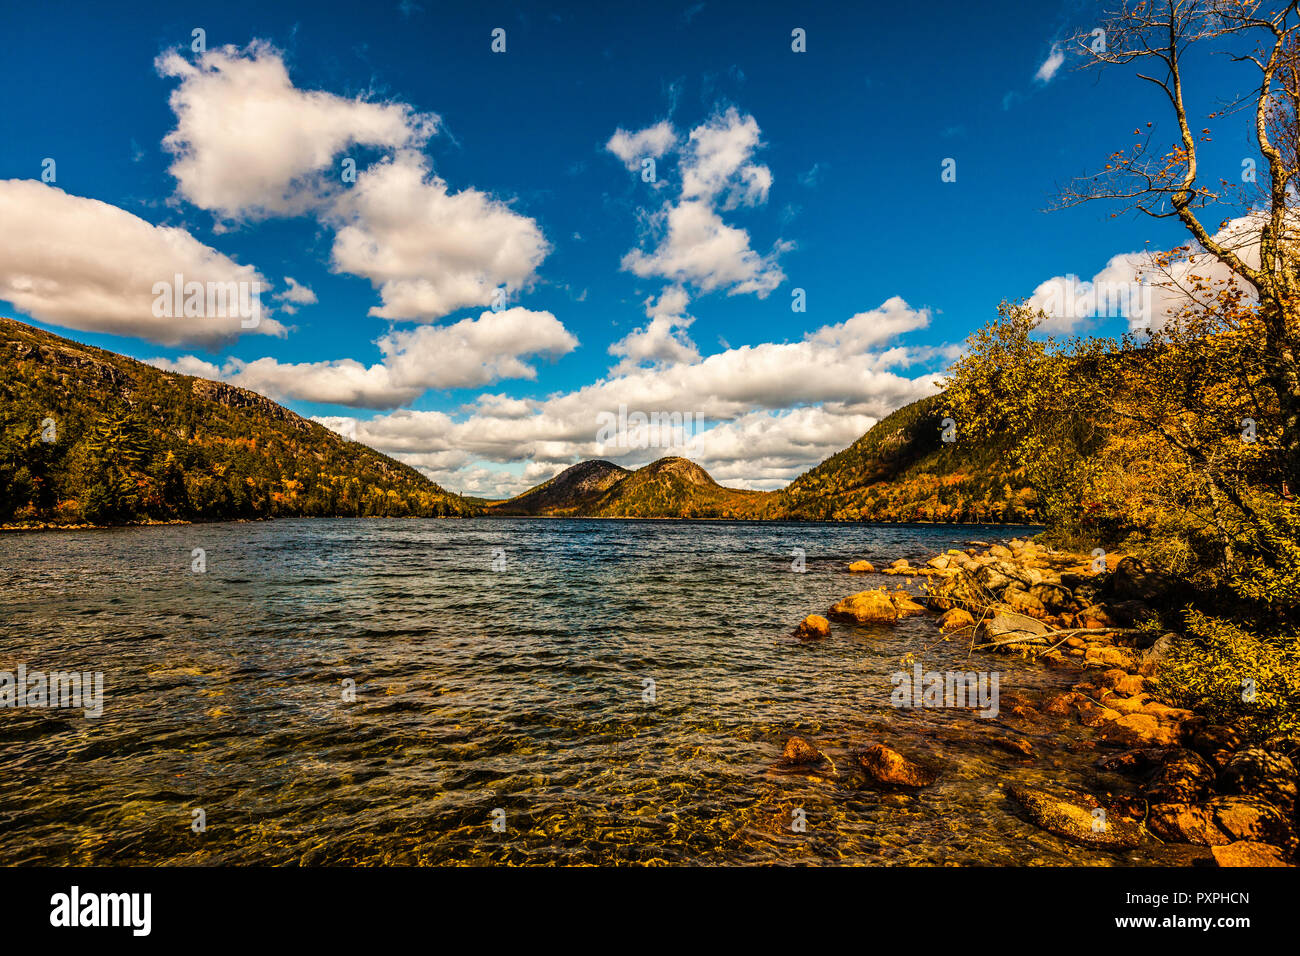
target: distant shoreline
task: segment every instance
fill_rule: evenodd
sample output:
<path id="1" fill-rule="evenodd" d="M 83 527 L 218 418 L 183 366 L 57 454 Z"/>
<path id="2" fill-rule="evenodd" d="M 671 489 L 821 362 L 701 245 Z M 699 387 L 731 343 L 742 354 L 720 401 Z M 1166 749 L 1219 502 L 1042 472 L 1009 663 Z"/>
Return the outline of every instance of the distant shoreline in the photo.
<path id="1" fill-rule="evenodd" d="M 184 526 L 231 523 L 267 523 L 294 520 L 349 520 L 382 521 L 434 520 L 460 521 L 481 519 L 504 520 L 707 522 L 711 523 L 827 525 L 876 525 L 899 526 L 912 525 L 966 527 L 1027 528 L 1041 529 L 1046 526 L 1034 523 L 928 521 L 921 519 L 908 521 L 868 520 L 803 519 L 791 517 L 773 518 L 727 518 L 660 516 L 584 516 L 484 514 L 480 515 L 406 516 L 307 515 L 279 516 L 264 518 L 233 518 L 208 521 L 176 520 L 156 520 L 104 525 L 82 523 L 76 524 L 59 524 L 44 522 L 0 524 L 0 533 L 13 532 L 103 530 L 151 527 Z"/>

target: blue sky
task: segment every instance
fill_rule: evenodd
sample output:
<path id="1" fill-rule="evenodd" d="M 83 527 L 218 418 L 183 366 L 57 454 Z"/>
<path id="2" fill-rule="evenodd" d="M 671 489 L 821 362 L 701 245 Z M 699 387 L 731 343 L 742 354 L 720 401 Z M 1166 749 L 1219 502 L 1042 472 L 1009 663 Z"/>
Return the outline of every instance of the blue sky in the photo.
<path id="1" fill-rule="evenodd" d="M 930 391 L 957 346 L 1005 298 L 1027 297 L 1054 276 L 1095 277 L 1117 255 L 1184 242 L 1176 224 L 1121 216 L 1100 205 L 1047 213 L 1058 185 L 1098 166 L 1150 119 L 1157 139 L 1174 135 L 1155 90 L 1123 73 L 1080 72 L 1074 53 L 1053 70 L 1053 50 L 1097 16 L 1092 3 L 775 4 L 415 4 L 138 4 L 108 20 L 97 4 L 10 5 L 4 78 L 6 117 L 0 164 L 0 206 L 14 235 L 0 247 L 0 312 L 158 365 L 250 386 L 418 466 L 455 492 L 508 495 L 596 454 L 632 466 L 674 451 L 692 456 L 727 484 L 775 488 L 856 438 L 879 416 Z M 203 281 L 261 280 L 265 312 L 256 330 L 214 317 L 153 316 L 153 286 L 178 272 Z M 594 415 L 624 405 L 633 410 L 700 413 L 707 428 L 687 449 L 596 446 Z M 1223 124 L 1203 157 L 1210 179 L 1237 178 L 1251 147 L 1241 118 Z M 1189 93 L 1200 114 L 1234 67 L 1221 61 L 1200 71 Z M 1110 333 L 1128 327 L 1125 318 L 1071 317 L 1059 328 Z M 806 53 L 791 50 L 793 29 L 806 31 Z M 944 159 L 956 160 L 956 181 L 941 180 Z M 642 181 L 644 159 L 655 159 L 655 182 Z M 356 182 L 340 176 L 347 158 L 356 161 Z M 806 311 L 792 311 L 793 290 L 803 289 Z M 496 28 L 505 30 L 505 52 L 491 50 Z"/>

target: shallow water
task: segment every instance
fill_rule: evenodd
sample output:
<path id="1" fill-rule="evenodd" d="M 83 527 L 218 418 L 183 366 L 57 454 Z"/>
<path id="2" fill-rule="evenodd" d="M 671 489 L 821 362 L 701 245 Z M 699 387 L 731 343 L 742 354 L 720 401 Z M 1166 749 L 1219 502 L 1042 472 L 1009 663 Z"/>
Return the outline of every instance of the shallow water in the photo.
<path id="1" fill-rule="evenodd" d="M 848 593 L 888 581 L 920 590 L 913 580 L 846 574 L 851 559 L 922 558 L 973 539 L 1004 540 L 1017 528 L 499 519 L 466 521 L 331 519 L 0 535 L 0 669 L 103 671 L 105 712 L 96 719 L 71 710 L 0 709 L 0 864 L 397 863 L 644 863 L 1114 864 L 1160 862 L 1158 847 L 1117 853 L 1077 848 L 1024 822 L 1004 788 L 1011 781 L 1120 791 L 1125 781 L 1093 770 L 1096 754 L 1065 749 L 1083 729 L 1021 725 L 1006 709 L 993 722 L 1031 738 L 1036 757 L 1015 756 L 980 742 L 986 722 L 969 710 L 893 708 L 890 677 L 911 653 L 929 670 L 998 670 L 1001 694 L 1029 696 L 1067 684 L 1069 676 L 1003 657 L 968 656 L 966 645 L 943 642 L 931 618 L 871 629 L 835 624 L 830 639 L 804 645 L 789 636 L 794 625 Z M 851 750 L 878 740 L 937 767 L 940 783 L 914 794 L 882 793 L 852 772 Z M 814 740 L 836 763 L 819 777 L 779 772 L 773 766 L 792 733 Z M 206 573 L 191 571 L 195 547 L 206 552 Z M 344 679 L 355 681 L 356 702 L 343 701 Z M 799 547 L 806 552 L 806 572 L 791 571 Z M 198 809 L 206 815 L 206 833 L 190 828 Z M 791 829 L 800 810 L 807 829 Z"/>

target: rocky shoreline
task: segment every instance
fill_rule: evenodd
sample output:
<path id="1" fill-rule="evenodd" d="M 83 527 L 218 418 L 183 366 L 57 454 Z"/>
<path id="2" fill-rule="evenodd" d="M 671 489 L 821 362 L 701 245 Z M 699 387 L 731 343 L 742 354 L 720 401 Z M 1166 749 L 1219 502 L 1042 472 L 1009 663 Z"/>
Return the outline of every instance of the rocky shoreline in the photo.
<path id="1" fill-rule="evenodd" d="M 952 550 L 915 565 L 903 558 L 878 571 L 869 561 L 854 561 L 847 571 L 919 580 L 923 594 L 885 586 L 848 595 L 823 614 L 809 615 L 794 632 L 800 640 L 819 640 L 830 635 L 830 619 L 857 625 L 892 624 L 907 616 L 931 615 L 947 641 L 968 641 L 970 654 L 1018 654 L 1070 675 L 1072 688 L 1038 698 L 1002 693 L 1002 707 L 1013 717 L 1039 726 L 1082 726 L 1099 752 L 1096 768 L 1131 779 L 1137 793 L 1118 796 L 1010 785 L 1008 791 L 1026 820 L 1073 843 L 1125 850 L 1149 840 L 1205 848 L 1218 866 L 1294 866 L 1297 858 L 1297 770 L 1287 746 L 1248 746 L 1237 728 L 1210 723 L 1203 715 L 1157 700 L 1150 682 L 1179 634 L 1160 632 L 1155 609 L 1177 599 L 1178 583 L 1131 556 L 1089 556 L 1050 549 L 1033 541 L 1015 539 L 1003 544 L 973 543 L 969 550 Z M 869 780 L 884 788 L 921 788 L 936 782 L 935 772 L 877 741 L 852 755 Z M 795 737 L 787 744 L 780 763 L 786 769 L 816 766 L 827 759 L 811 742 Z M 1004 749 L 1020 742 L 988 728 L 987 745 Z M 1021 742 L 1024 757 L 1034 753 Z"/>

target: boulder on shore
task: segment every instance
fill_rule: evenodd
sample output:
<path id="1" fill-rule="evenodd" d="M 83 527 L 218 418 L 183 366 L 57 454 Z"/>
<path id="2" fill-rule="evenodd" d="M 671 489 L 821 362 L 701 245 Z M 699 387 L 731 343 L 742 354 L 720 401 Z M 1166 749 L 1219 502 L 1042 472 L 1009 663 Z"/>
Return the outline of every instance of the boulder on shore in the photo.
<path id="1" fill-rule="evenodd" d="M 1190 750 L 1180 749 L 1169 752 L 1143 789 L 1143 794 L 1152 803 L 1193 803 L 1211 791 L 1215 782 L 1215 771 L 1201 756 Z"/>
<path id="2" fill-rule="evenodd" d="M 944 613 L 939 619 L 939 625 L 944 632 L 973 626 L 975 621 L 972 615 L 966 610 L 962 608 L 952 608 Z"/>
<path id="3" fill-rule="evenodd" d="M 930 786 L 937 780 L 937 774 L 882 744 L 875 744 L 856 755 L 859 763 L 875 782 L 890 786 L 917 788 Z"/>
<path id="4" fill-rule="evenodd" d="M 1240 841 L 1222 846 L 1215 846 L 1210 849 L 1219 867 L 1285 867 L 1289 865 L 1280 849 L 1263 843 L 1244 841 Z"/>
<path id="5" fill-rule="evenodd" d="M 814 614 L 806 617 L 796 630 L 796 636 L 804 640 L 824 638 L 830 635 L 830 627 L 829 622 L 824 616 Z"/>
<path id="6" fill-rule="evenodd" d="M 889 595 L 882 590 L 871 590 L 857 593 L 844 598 L 830 608 L 830 615 L 848 619 L 860 624 L 875 623 L 895 623 L 900 613 Z"/>
<path id="7" fill-rule="evenodd" d="M 1013 585 L 1007 587 L 1003 593 L 1003 601 L 1013 610 L 1021 614 L 1040 619 L 1048 616 L 1047 610 L 1040 600 L 1018 586 Z"/>
<path id="8" fill-rule="evenodd" d="M 1158 804 L 1150 808 L 1149 823 L 1152 830 L 1166 840 L 1209 846 L 1223 846 L 1240 841 L 1286 845 L 1292 836 L 1289 824 L 1275 808 L 1258 799 L 1238 796 L 1220 796 L 1201 804 Z"/>
<path id="9" fill-rule="evenodd" d="M 1222 788 L 1226 793 L 1258 796 L 1288 814 L 1295 809 L 1297 794 L 1297 771 L 1292 761 L 1284 755 L 1271 753 L 1261 748 L 1248 748 L 1238 752 L 1228 760 L 1221 773 Z"/>
<path id="10" fill-rule="evenodd" d="M 912 595 L 905 591 L 900 590 L 894 592 L 889 596 L 900 617 L 910 616 L 926 613 L 926 608 L 914 600 Z"/>
<path id="11" fill-rule="evenodd" d="M 1177 725 L 1159 721 L 1156 717 L 1146 713 L 1137 712 L 1126 714 L 1104 721 L 1100 733 L 1101 739 L 1120 746 L 1132 748 L 1143 748 L 1157 746 L 1172 746 L 1178 742 L 1179 734 Z"/>
<path id="12" fill-rule="evenodd" d="M 1046 643 L 1046 636 L 1051 630 L 1046 624 L 1034 618 L 1018 613 L 1004 604 L 995 604 L 990 609 L 990 614 L 985 616 L 980 625 L 978 637 L 991 642 L 1020 637 L 1029 643 Z"/>

